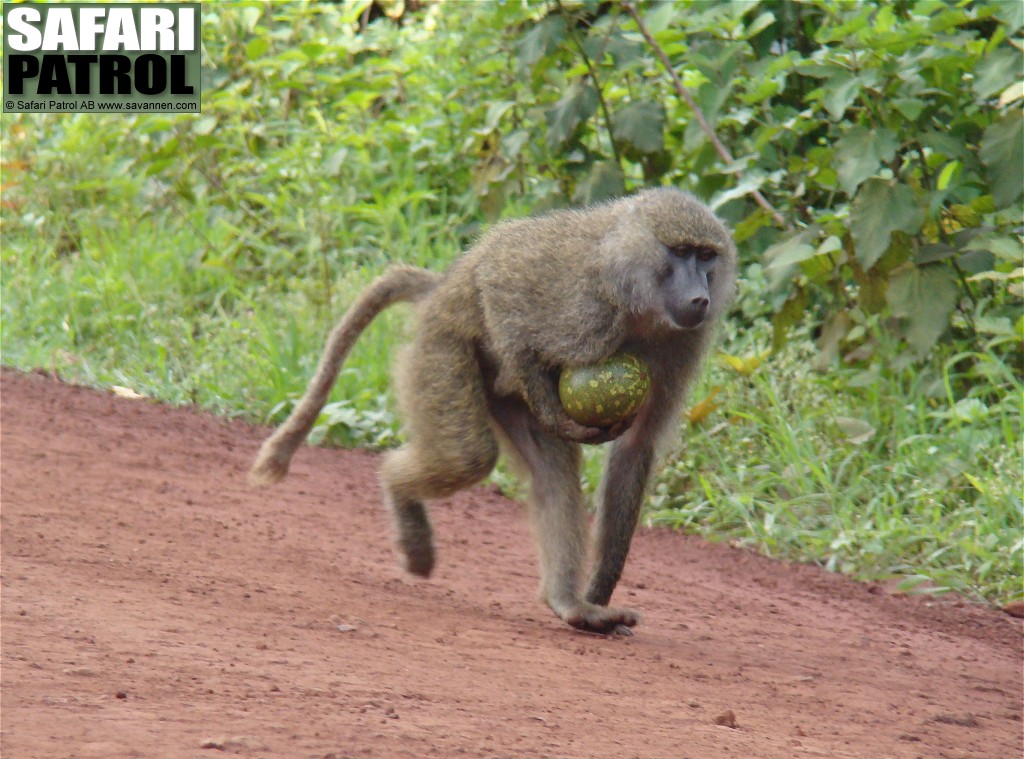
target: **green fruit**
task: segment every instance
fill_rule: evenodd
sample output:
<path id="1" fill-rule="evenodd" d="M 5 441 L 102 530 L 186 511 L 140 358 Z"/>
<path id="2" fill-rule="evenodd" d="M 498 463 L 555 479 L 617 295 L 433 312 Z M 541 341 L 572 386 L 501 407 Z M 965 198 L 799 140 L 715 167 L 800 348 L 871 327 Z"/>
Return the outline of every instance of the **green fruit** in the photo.
<path id="1" fill-rule="evenodd" d="M 564 369 L 559 379 L 559 396 L 563 406 L 570 418 L 582 425 L 605 428 L 629 418 L 637 412 L 649 394 L 651 383 L 647 368 L 635 355 L 623 353 L 614 355 L 600 363 L 583 367 L 572 367 Z"/>

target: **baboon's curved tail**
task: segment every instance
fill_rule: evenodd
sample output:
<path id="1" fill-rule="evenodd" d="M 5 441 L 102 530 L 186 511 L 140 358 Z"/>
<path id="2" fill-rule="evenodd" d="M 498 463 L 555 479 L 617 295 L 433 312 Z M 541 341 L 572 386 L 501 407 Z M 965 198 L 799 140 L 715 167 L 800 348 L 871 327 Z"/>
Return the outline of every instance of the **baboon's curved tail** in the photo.
<path id="1" fill-rule="evenodd" d="M 304 394 L 286 421 L 263 443 L 249 474 L 250 481 L 259 484 L 269 484 L 281 480 L 287 473 L 292 456 L 308 435 L 327 400 L 345 358 L 359 336 L 377 315 L 392 304 L 405 301 L 417 301 L 432 291 L 441 279 L 441 275 L 424 269 L 406 266 L 394 266 L 369 285 L 336 324 L 327 341 L 317 369 Z"/>

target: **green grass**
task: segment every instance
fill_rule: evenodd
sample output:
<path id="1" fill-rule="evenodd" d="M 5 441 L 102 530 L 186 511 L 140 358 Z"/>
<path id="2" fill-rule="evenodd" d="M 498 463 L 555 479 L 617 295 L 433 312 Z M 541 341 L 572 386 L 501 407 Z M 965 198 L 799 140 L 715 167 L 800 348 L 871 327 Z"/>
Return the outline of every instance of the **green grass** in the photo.
<path id="1" fill-rule="evenodd" d="M 79 215 L 76 224 L 76 250 L 57 253 L 57 241 L 37 236 L 27 229 L 5 234 L 0 268 L 3 319 L 0 325 L 4 364 L 24 369 L 46 367 L 72 380 L 99 387 L 122 385 L 146 396 L 177 404 L 194 403 L 222 414 L 241 415 L 258 421 L 281 420 L 314 369 L 324 338 L 343 308 L 376 272 L 376 267 L 357 266 L 337 280 L 247 277 L 201 254 L 207 242 L 190 224 L 174 224 L 170 214 L 145 219 L 111 232 L 113 219 L 105 212 L 92 217 Z M 395 425 L 386 403 L 391 354 L 404 329 L 406 309 L 399 307 L 379 317 L 356 347 L 333 392 L 333 437 L 338 443 L 384 445 L 393 442 Z"/>
<path id="2" fill-rule="evenodd" d="M 818 562 L 828 568 L 871 579 L 902 578 L 900 587 L 932 593 L 955 589 L 980 597 L 1003 601 L 1021 597 L 1021 565 L 1024 554 L 1022 524 L 1019 392 L 988 403 L 976 398 L 971 405 L 976 416 L 964 416 L 952 399 L 930 393 L 931 376 L 913 371 L 863 373 L 845 368 L 818 375 L 806 369 L 814 354 L 810 342 L 796 340 L 747 378 L 716 365 L 704 385 L 721 385 L 720 409 L 703 424 L 686 432 L 681 448 L 656 486 L 648 519 L 654 523 L 671 525 L 714 538 L 729 538 L 773 556 Z"/>

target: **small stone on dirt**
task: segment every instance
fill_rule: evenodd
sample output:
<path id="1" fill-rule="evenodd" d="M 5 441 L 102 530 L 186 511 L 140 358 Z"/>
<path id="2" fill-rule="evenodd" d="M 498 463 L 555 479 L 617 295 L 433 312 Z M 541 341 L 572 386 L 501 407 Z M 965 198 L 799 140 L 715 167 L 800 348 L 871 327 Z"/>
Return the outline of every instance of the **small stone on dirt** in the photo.
<path id="1" fill-rule="evenodd" d="M 251 750 L 265 750 L 265 746 L 258 739 L 248 736 L 235 736 L 231 737 L 210 738 L 201 742 L 200 748 L 205 749 L 214 749 L 234 753 L 239 753 Z"/>
<path id="2" fill-rule="evenodd" d="M 337 625 L 337 630 L 341 632 L 351 632 L 357 629 L 355 626 L 344 624 Z"/>
<path id="3" fill-rule="evenodd" d="M 735 729 L 737 725 L 735 714 L 732 710 L 727 710 L 714 718 L 713 723 L 720 726 L 724 726 Z"/>
<path id="4" fill-rule="evenodd" d="M 979 727 L 979 723 L 973 714 L 969 713 L 958 714 L 948 713 L 942 713 L 932 717 L 931 721 L 939 723 L 959 726 L 964 727 Z"/>

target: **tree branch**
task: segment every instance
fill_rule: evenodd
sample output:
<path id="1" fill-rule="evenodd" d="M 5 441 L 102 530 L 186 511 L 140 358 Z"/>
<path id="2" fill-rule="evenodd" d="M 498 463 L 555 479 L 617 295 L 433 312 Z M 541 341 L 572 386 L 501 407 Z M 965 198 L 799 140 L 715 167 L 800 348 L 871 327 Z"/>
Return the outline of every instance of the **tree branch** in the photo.
<path id="1" fill-rule="evenodd" d="M 567 21 L 570 36 L 586 66 L 594 86 L 599 103 L 605 119 L 609 140 L 616 162 L 620 168 L 622 163 L 619 149 L 614 136 L 612 122 L 609 109 L 603 95 L 601 84 L 594 66 L 578 37 L 573 24 L 574 18 L 564 7 L 561 0 L 556 0 L 558 8 Z"/>
<path id="2" fill-rule="evenodd" d="M 671 78 L 677 94 L 688 105 L 700 127 L 712 144 L 716 152 L 724 162 L 730 164 L 735 161 L 728 149 L 719 138 L 689 91 L 685 88 L 673 67 L 667 55 L 653 37 L 630 0 L 623 0 L 622 5 L 636 23 L 641 33 Z M 773 207 L 760 191 L 755 189 L 749 193 L 757 204 L 771 215 L 777 224 L 785 228 L 790 226 L 780 212 Z"/>

